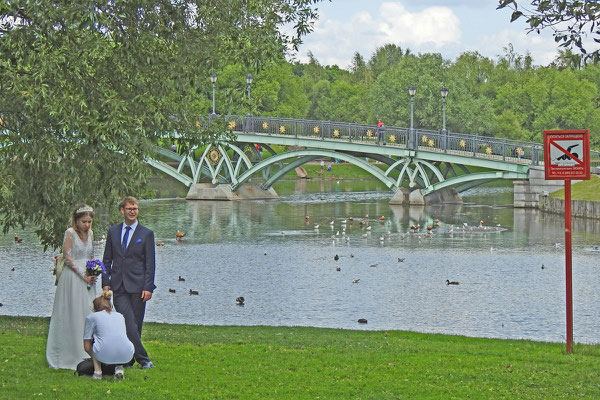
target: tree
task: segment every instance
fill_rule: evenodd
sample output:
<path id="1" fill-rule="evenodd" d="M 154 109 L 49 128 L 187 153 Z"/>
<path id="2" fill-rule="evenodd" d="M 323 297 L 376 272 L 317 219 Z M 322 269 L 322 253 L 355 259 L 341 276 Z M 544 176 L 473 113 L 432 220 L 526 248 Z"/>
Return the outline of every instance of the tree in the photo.
<path id="1" fill-rule="evenodd" d="M 600 49 L 588 53 L 589 45 L 585 41 L 589 34 L 595 43 L 600 43 L 600 26 L 597 22 L 600 18 L 600 3 L 596 0 L 529 0 L 532 9 L 523 8 L 519 9 L 517 0 L 500 0 L 497 9 L 508 8 L 512 9 L 511 22 L 523 17 L 529 25 L 529 32 L 539 32 L 544 29 L 552 29 L 555 40 L 560 46 L 568 48 L 576 47 L 587 59 L 597 62 L 600 56 Z"/>
<path id="2" fill-rule="evenodd" d="M 533 65 L 533 59 L 528 51 L 525 56 L 519 54 L 515 52 L 512 43 L 509 43 L 507 47 L 503 47 L 505 54 L 499 56 L 499 63 L 505 65 L 509 69 L 517 71 L 521 71 L 531 69 Z"/>
<path id="3" fill-rule="evenodd" d="M 476 52 L 467 52 L 460 55 L 455 62 L 450 65 L 447 71 L 445 85 L 450 90 L 447 102 L 447 125 L 449 130 L 455 132 L 484 134 L 488 135 L 492 133 L 494 117 L 494 112 L 492 100 L 495 96 L 495 87 L 492 82 L 494 77 L 494 64 L 490 59 L 483 57 Z"/>
<path id="4" fill-rule="evenodd" d="M 327 96 L 321 98 L 315 111 L 315 115 L 316 119 L 321 120 L 368 123 L 368 108 L 366 87 L 361 84 L 353 84 L 344 79 L 340 79 L 333 82 L 329 87 L 329 92 Z"/>
<path id="5" fill-rule="evenodd" d="M 354 55 L 350 67 L 350 71 L 355 80 L 356 81 L 363 84 L 372 84 L 372 72 L 368 67 L 362 55 L 358 51 L 354 53 Z"/>
<path id="6" fill-rule="evenodd" d="M 261 115 L 291 118 L 302 118 L 307 114 L 309 107 L 309 101 L 307 96 L 302 88 L 301 79 L 293 74 L 291 65 L 283 63 L 266 68 L 257 76 L 252 95 L 253 101 L 257 103 L 257 113 Z"/>
<path id="7" fill-rule="evenodd" d="M 580 69 L 584 66 L 583 57 L 579 54 L 575 53 L 570 49 L 560 49 L 553 63 L 558 69 L 566 69 L 564 68 L 573 69 Z"/>
<path id="8" fill-rule="evenodd" d="M 440 89 L 444 84 L 447 64 L 442 58 L 440 54 L 433 54 L 427 53 L 418 56 L 410 55 L 402 57 L 394 66 L 380 74 L 375 82 L 369 89 L 369 102 L 371 106 L 369 120 L 375 122 L 379 118 L 383 119 L 387 126 L 401 126 L 408 127 L 410 123 L 410 97 L 407 90 L 411 86 L 418 87 L 414 100 L 414 128 L 441 129 L 442 118 Z"/>
<path id="9" fill-rule="evenodd" d="M 297 48 L 301 36 L 310 31 L 317 15 L 312 6 L 321 0 L 153 0 L 38 1 L 13 0 L 0 3 L 0 107 L 0 216 L 4 232 L 29 223 L 37 228 L 36 232 L 45 247 L 59 247 L 71 206 L 80 201 L 113 209 L 117 199 L 128 194 L 142 194 L 147 170 L 143 160 L 153 154 L 152 145 L 157 144 L 164 135 L 182 134 L 194 144 L 200 145 L 219 140 L 226 125 L 211 126 L 203 123 L 206 103 L 198 98 L 205 95 L 201 88 L 210 85 L 208 77 L 213 70 L 237 62 L 256 73 L 271 60 L 280 60 L 287 48 Z M 295 25 L 294 35 L 283 34 L 280 30 L 283 25 Z"/>
<path id="10" fill-rule="evenodd" d="M 567 69 L 560 71 L 554 68 L 541 68 L 520 76 L 515 81 L 506 83 L 498 89 L 498 94 L 495 100 L 495 107 L 497 111 L 499 127 L 510 125 L 519 127 L 511 132 L 498 131 L 497 134 L 502 137 L 513 137 L 513 133 L 518 135 L 518 138 L 533 141 L 541 141 L 543 130 L 552 129 L 589 129 L 593 132 L 599 129 L 600 114 L 595 103 L 598 96 L 598 88 L 596 84 L 581 78 L 577 72 Z"/>
<path id="11" fill-rule="evenodd" d="M 399 62 L 400 59 L 405 56 L 410 54 L 410 50 L 403 51 L 401 47 L 394 44 L 387 44 L 377 48 L 371 58 L 368 64 L 375 78 L 377 78 L 383 71 L 387 70 Z"/>
<path id="12" fill-rule="evenodd" d="M 328 99 L 331 93 L 331 84 L 328 80 L 322 79 L 307 87 L 305 80 L 305 90 L 308 96 L 310 103 L 309 109 L 306 118 L 311 119 L 318 119 L 318 115 L 321 102 L 325 101 L 325 99 Z"/>

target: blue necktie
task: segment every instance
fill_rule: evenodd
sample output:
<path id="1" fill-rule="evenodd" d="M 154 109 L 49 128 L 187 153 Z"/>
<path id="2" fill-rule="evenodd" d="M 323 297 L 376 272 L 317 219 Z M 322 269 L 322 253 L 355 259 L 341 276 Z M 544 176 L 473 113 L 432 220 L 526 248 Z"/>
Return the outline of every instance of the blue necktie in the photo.
<path id="1" fill-rule="evenodd" d="M 127 244 L 130 230 L 131 230 L 131 227 L 128 226 L 125 228 L 126 230 L 123 238 L 122 247 L 123 252 L 124 254 L 127 248 Z"/>

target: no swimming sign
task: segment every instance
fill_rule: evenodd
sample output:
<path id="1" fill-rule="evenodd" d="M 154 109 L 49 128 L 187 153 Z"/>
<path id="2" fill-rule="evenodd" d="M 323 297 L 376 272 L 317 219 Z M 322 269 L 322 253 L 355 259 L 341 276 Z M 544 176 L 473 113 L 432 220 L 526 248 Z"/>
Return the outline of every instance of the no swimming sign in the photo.
<path id="1" fill-rule="evenodd" d="M 590 159 L 589 130 L 553 130 L 543 132 L 544 138 L 544 154 L 545 178 L 549 180 L 561 180 L 580 179 L 585 180 L 590 179 Z"/>
<path id="2" fill-rule="evenodd" d="M 571 179 L 590 180 L 590 157 L 589 130 L 554 130 L 543 132 L 544 140 L 544 156 L 545 176 L 546 180 L 564 180 L 565 192 L 564 212 L 565 216 L 565 271 L 566 297 L 566 331 L 567 353 L 572 353 L 573 333 L 573 310 L 572 269 L 572 239 L 571 232 L 572 228 L 571 213 Z"/>

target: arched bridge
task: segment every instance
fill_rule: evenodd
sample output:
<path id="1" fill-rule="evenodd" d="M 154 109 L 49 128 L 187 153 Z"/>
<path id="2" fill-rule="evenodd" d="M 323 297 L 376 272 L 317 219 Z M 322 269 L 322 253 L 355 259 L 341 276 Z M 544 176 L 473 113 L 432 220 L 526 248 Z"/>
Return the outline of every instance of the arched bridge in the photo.
<path id="1" fill-rule="evenodd" d="M 249 116 L 244 117 L 230 116 L 227 120 L 236 137 L 233 142 L 222 142 L 202 148 L 193 148 L 184 156 L 171 149 L 156 147 L 156 158 L 147 160 L 149 164 L 190 187 L 188 198 L 209 199 L 233 199 L 241 197 L 260 198 L 277 197 L 271 186 L 288 173 L 309 162 L 325 158 L 335 159 L 353 164 L 367 171 L 395 193 L 392 203 L 460 202 L 458 193 L 481 184 L 501 179 L 510 180 L 528 180 L 531 166 L 537 166 L 543 157 L 541 144 L 448 132 L 394 127 L 379 129 L 375 126 L 336 122 Z"/>

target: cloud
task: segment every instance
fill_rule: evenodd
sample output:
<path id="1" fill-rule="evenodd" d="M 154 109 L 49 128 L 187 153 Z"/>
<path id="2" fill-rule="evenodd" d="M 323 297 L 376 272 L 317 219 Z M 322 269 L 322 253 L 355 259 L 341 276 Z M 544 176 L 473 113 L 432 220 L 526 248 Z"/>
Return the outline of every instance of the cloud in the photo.
<path id="1" fill-rule="evenodd" d="M 347 67 L 351 62 L 354 53 L 358 51 L 368 60 L 374 52 L 376 48 L 389 43 L 396 44 L 404 48 L 410 48 L 413 53 L 422 52 L 440 51 L 444 46 L 459 43 L 461 38 L 460 21 L 450 8 L 437 6 L 429 7 L 418 12 L 410 13 L 400 2 L 387 2 L 382 4 L 374 15 L 367 11 L 361 11 L 354 14 L 347 20 L 341 21 L 331 18 L 323 14 L 315 26 L 314 32 L 305 39 L 305 43 L 302 47 L 303 54 L 299 54 L 300 61 L 307 62 L 307 51 L 312 52 L 319 62 L 326 65 L 336 64 L 342 67 Z"/>
<path id="2" fill-rule="evenodd" d="M 426 8 L 419 12 L 413 13 L 408 12 L 401 3 L 390 3 L 381 4 L 379 12 L 381 23 L 380 28 L 386 41 L 397 44 L 413 45 L 420 46 L 424 44 L 432 44 L 436 47 L 441 47 L 449 43 L 457 43 L 461 40 L 460 20 L 450 8 L 438 6 L 430 7 Z"/>
<path id="3" fill-rule="evenodd" d="M 378 47 L 391 43 L 410 50 L 414 54 L 434 52 L 439 53 L 446 59 L 453 60 L 466 51 L 476 51 L 480 54 L 493 60 L 504 53 L 503 48 L 512 42 L 515 52 L 524 56 L 529 50 L 535 65 L 548 65 L 557 56 L 557 46 L 553 39 L 551 31 L 542 31 L 542 35 L 534 34 L 526 34 L 526 26 L 522 23 L 510 23 L 510 15 L 504 10 L 496 10 L 497 0 L 414 0 L 365 2 L 361 0 L 337 0 L 336 4 L 331 4 L 316 23 L 314 32 L 304 38 L 304 42 L 297 57 L 302 62 L 309 61 L 306 55 L 309 50 L 322 65 L 335 65 L 348 69 L 352 61 L 354 53 L 358 52 L 368 61 Z"/>
<path id="4" fill-rule="evenodd" d="M 541 34 L 532 33 L 528 34 L 523 30 L 517 31 L 505 29 L 495 34 L 479 37 L 472 50 L 476 50 L 483 54 L 487 54 L 491 59 L 496 59 L 500 56 L 504 56 L 504 49 L 511 43 L 515 52 L 520 55 L 525 55 L 529 52 L 533 59 L 534 65 L 548 65 L 557 57 L 557 47 L 549 32 L 545 32 Z"/>

